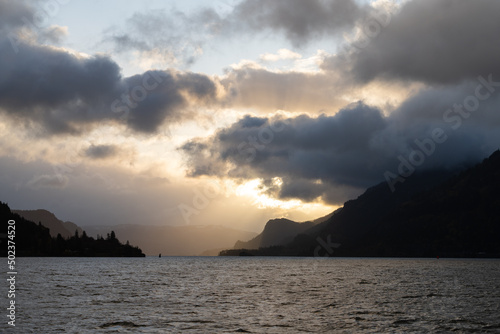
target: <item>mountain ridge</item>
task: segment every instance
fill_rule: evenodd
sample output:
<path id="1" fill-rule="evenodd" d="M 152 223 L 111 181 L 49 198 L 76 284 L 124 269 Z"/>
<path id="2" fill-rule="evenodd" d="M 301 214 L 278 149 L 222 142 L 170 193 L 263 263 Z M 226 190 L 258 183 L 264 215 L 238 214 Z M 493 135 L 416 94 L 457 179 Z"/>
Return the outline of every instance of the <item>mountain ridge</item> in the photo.
<path id="1" fill-rule="evenodd" d="M 76 231 L 80 236 L 85 232 L 90 237 L 98 238 L 105 237 L 113 230 L 119 240 L 128 241 L 132 244 L 138 245 L 146 255 L 157 255 L 161 253 L 165 255 L 193 256 L 204 255 L 217 255 L 219 251 L 231 247 L 238 238 L 245 239 L 254 237 L 257 233 L 230 228 L 219 225 L 180 225 L 176 226 L 156 225 L 123 224 L 100 226 L 79 226 L 69 221 L 65 222 L 57 218 L 56 214 L 44 209 L 37 209 L 33 210 L 10 210 L 15 214 L 29 221 L 40 223 L 49 230 L 50 236 L 56 238 L 59 233 L 64 240 L 73 237 Z M 143 235 L 147 231 L 147 237 Z M 163 240 L 158 238 L 164 236 Z"/>
<path id="2" fill-rule="evenodd" d="M 59 234 L 55 237 L 51 236 L 48 228 L 44 226 L 40 222 L 37 224 L 13 212 L 6 203 L 0 202 L 0 222 L 3 226 L 4 231 L 9 232 L 4 234 L 0 233 L 0 245 L 3 245 L 0 250 L 0 255 L 5 256 L 10 255 L 19 257 L 26 256 L 79 257 L 143 257 L 145 256 L 141 249 L 130 245 L 129 243 L 123 244 L 117 239 L 112 230 L 107 239 L 99 238 L 95 239 L 87 236 L 85 232 L 80 235 L 77 230 L 72 237 L 64 238 Z M 9 249 L 15 245 L 14 250 Z M 7 243 L 10 246 L 8 250 Z"/>
<path id="3" fill-rule="evenodd" d="M 327 248 L 328 252 L 327 256 L 436 256 L 440 254 L 447 256 L 500 256 L 500 204 L 500 151 L 496 151 L 480 163 L 461 172 L 451 171 L 431 171 L 416 173 L 397 186 L 395 192 L 391 192 L 385 182 L 369 188 L 356 199 L 348 201 L 327 220 L 295 236 L 292 242 L 280 247 L 261 248 L 249 253 L 255 255 L 316 256 L 318 248 Z M 221 252 L 221 255 L 236 255 L 248 249 L 234 249 Z M 338 249 L 328 249 L 325 244 L 339 245 Z M 473 235 L 468 242 L 465 234 Z"/>
<path id="4" fill-rule="evenodd" d="M 314 223 L 310 221 L 300 223 L 284 218 L 278 218 L 276 219 L 272 219 L 267 222 L 262 232 L 254 238 L 246 242 L 238 240 L 233 248 L 236 249 L 240 248 L 251 249 L 257 249 L 261 247 L 266 247 L 282 245 L 289 243 L 298 234 L 308 229 L 314 225 Z"/>
<path id="5" fill-rule="evenodd" d="M 17 214 L 26 219 L 30 221 L 38 223 L 39 222 L 44 226 L 50 229 L 50 233 L 52 237 L 56 237 L 60 233 L 63 238 L 68 238 L 74 235 L 77 230 L 79 234 L 83 234 L 83 229 L 74 223 L 69 221 L 63 221 L 57 218 L 55 214 L 47 210 L 43 209 L 36 209 L 34 210 L 12 210 L 12 212 Z"/>
<path id="6" fill-rule="evenodd" d="M 252 239 L 245 242 L 245 241 L 238 240 L 233 247 L 233 249 L 257 249 L 261 247 L 266 247 L 283 245 L 291 241 L 298 234 L 314 226 L 322 223 L 330 218 L 337 210 L 336 211 L 311 221 L 297 222 L 284 218 L 280 218 L 270 219 L 266 224 L 262 232 Z"/>

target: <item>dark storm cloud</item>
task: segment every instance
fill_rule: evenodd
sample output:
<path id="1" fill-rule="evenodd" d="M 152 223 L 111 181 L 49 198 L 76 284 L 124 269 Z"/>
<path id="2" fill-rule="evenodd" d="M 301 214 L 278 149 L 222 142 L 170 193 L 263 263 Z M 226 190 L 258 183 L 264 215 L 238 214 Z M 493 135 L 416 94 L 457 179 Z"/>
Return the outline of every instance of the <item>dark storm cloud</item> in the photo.
<path id="1" fill-rule="evenodd" d="M 0 54 L 0 71 L 3 75 L 0 79 L 0 105 L 12 111 L 21 109 L 28 112 L 35 112 L 36 107 L 44 107 L 53 108 L 65 105 L 71 102 L 81 101 L 96 105 L 101 101 L 109 99 L 110 95 L 118 94 L 121 77 L 118 65 L 108 58 L 103 56 L 98 56 L 90 58 L 78 58 L 70 53 L 48 47 L 26 44 L 19 45 L 19 52 L 13 57 L 13 50 L 9 47 L 8 42 L 4 41 Z"/>
<path id="2" fill-rule="evenodd" d="M 207 174 L 249 179 L 257 177 L 267 179 L 277 176 L 282 177 L 284 183 L 278 195 L 283 198 L 296 197 L 309 200 L 325 194 L 329 187 L 343 188 L 344 193 L 352 194 L 358 187 L 362 187 L 381 176 L 379 153 L 371 144 L 371 139 L 387 126 L 386 121 L 379 110 L 360 103 L 344 109 L 334 116 L 323 115 L 317 118 L 302 116 L 290 119 L 275 119 L 246 117 L 228 128 L 220 131 L 213 137 L 205 141 L 201 139 L 190 141 L 181 148 L 188 156 L 189 172 L 192 176 Z"/>
<path id="3" fill-rule="evenodd" d="M 158 71 L 148 71 L 143 74 L 130 77 L 123 80 L 125 93 L 116 96 L 117 98 L 111 103 L 113 112 L 125 119 L 129 127 L 139 132 L 150 133 L 154 132 L 166 121 L 174 122 L 194 116 L 184 109 L 192 102 L 201 106 L 215 101 L 216 91 L 215 83 L 208 77 L 204 75 L 188 72 Z"/>
<path id="4" fill-rule="evenodd" d="M 266 29 L 283 32 L 284 34 L 293 44 L 298 45 L 306 43 L 312 39 L 332 34 L 342 29 L 353 25 L 355 21 L 363 15 L 364 11 L 354 0 L 338 0 L 332 1 L 310 0 L 276 0 L 272 1 L 260 0 L 245 0 L 236 6 L 228 19 L 234 27 L 239 25 L 242 28 L 260 31 Z"/>
<path id="5" fill-rule="evenodd" d="M 154 132 L 163 124 L 193 116 L 183 110 L 192 100 L 202 104 L 214 98 L 216 90 L 213 81 L 206 76 L 189 72 L 161 71 L 151 71 L 123 79 L 119 66 L 107 56 L 82 57 L 63 50 L 25 40 L 17 35 L 18 29 L 17 22 L 30 13 L 30 7 L 22 7 L 9 12 L 18 19 L 4 22 L 0 32 L 0 111 L 30 126 L 39 125 L 47 134 L 70 133 L 77 134 L 87 130 L 95 123 L 102 121 L 123 123 L 133 130 L 146 133 Z M 1 1 L 0 6 L 12 8 Z M 17 36 L 14 40 L 10 36 Z"/>
<path id="6" fill-rule="evenodd" d="M 305 179 L 291 179 L 285 178 L 283 181 L 283 186 L 279 188 L 278 198 L 288 199 L 299 198 L 303 200 L 308 202 L 313 201 L 320 196 L 322 196 L 328 188 L 328 185 L 322 183 L 309 180 Z"/>
<path id="7" fill-rule="evenodd" d="M 85 155 L 93 159 L 105 159 L 113 156 L 117 154 L 119 150 L 117 146 L 113 145 L 90 145 L 85 151 Z"/>
<path id="8" fill-rule="evenodd" d="M 377 79 L 393 79 L 414 80 L 430 83 L 449 84 L 491 73 L 500 78 L 500 67 L 498 63 L 500 56 L 500 45 L 497 40 L 500 33 L 500 21 L 497 16 L 500 11 L 500 2 L 495 0 L 474 1 L 436 0 L 415 0 L 406 3 L 398 14 L 394 15 L 387 26 L 382 28 L 378 34 L 369 40 L 367 46 L 350 55 L 349 68 L 353 77 L 360 82 L 367 82 Z M 323 68 L 337 71 L 346 65 L 335 56 L 325 62 Z"/>
<path id="9" fill-rule="evenodd" d="M 263 184 L 270 195 L 281 198 L 297 198 L 307 201 L 311 201 L 321 196 L 323 200 L 335 204 L 340 204 L 348 198 L 358 194 L 367 187 L 383 181 L 385 171 L 396 173 L 401 157 L 408 160 L 413 151 L 422 149 L 417 145 L 430 139 L 436 129 L 441 129 L 446 137 L 445 142 L 435 143 L 435 151 L 424 158 L 426 162 L 417 168 L 421 170 L 434 169 L 453 169 L 466 167 L 481 160 L 500 146 L 500 117 L 498 111 L 500 104 L 500 87 L 477 106 L 477 110 L 461 115 L 453 110 L 455 105 L 463 105 L 475 93 L 478 82 L 469 82 L 457 87 L 427 88 L 409 99 L 389 116 L 384 116 L 380 110 L 361 103 L 354 104 L 341 110 L 334 116 L 321 115 L 315 119 L 304 115 L 288 119 L 258 118 L 248 116 L 208 138 L 192 140 L 180 148 L 187 155 L 188 174 L 192 176 L 208 175 L 227 176 L 242 179 L 260 178 L 265 180 Z M 271 182 L 274 177 L 282 178 L 283 183 L 280 188 Z"/>

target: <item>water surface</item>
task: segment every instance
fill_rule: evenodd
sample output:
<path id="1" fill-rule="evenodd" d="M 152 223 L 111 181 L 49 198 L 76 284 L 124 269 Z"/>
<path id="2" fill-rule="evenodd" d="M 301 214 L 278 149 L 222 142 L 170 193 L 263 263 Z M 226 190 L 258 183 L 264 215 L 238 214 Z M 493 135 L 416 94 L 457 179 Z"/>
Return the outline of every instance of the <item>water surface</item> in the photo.
<path id="1" fill-rule="evenodd" d="M 384 259 L 216 257 L 149 257 L 145 258 L 19 258 L 16 301 L 17 307 L 16 332 L 23 333 L 260 333 L 352 333 L 395 332 L 402 333 L 443 332 L 500 332 L 500 260 L 454 259 Z M 1 305 L 7 305 L 5 297 Z"/>

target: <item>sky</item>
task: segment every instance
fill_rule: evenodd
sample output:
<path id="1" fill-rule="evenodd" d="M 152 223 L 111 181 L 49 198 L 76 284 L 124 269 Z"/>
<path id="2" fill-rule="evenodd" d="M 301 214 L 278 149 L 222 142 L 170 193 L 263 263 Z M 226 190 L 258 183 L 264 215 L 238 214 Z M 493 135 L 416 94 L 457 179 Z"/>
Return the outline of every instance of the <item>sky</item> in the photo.
<path id="1" fill-rule="evenodd" d="M 60 0 L 0 1 L 0 199 L 15 209 L 46 209 L 80 225 L 148 224 L 153 225 L 219 225 L 259 232 L 268 219 L 282 217 L 302 222 L 324 216 L 377 183 L 384 182 L 392 189 L 416 171 L 463 168 L 479 162 L 500 147 L 500 43 L 499 1 L 414 0 L 398 1 L 313 0 L 135 1 Z"/>

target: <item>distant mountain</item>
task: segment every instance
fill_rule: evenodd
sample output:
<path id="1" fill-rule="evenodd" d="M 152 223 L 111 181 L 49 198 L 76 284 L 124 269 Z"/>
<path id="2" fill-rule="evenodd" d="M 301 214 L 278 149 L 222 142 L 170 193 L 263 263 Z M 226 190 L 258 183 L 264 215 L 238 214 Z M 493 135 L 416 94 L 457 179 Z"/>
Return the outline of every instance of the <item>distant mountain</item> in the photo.
<path id="1" fill-rule="evenodd" d="M 365 224 L 372 223 L 396 205 L 408 200 L 416 193 L 430 188 L 452 174 L 448 172 L 432 172 L 418 175 L 408 180 L 399 186 L 396 193 L 392 194 L 387 184 L 382 183 L 369 189 L 357 199 L 346 202 L 343 207 L 326 216 L 310 222 L 298 223 L 285 219 L 275 219 L 268 221 L 262 233 L 247 242 L 238 241 L 233 248 L 237 250 L 249 250 L 273 246 L 282 246 L 291 243 L 299 234 L 320 235 L 327 225 L 333 227 L 335 235 L 344 242 L 347 240 L 342 239 L 351 235 L 356 238 L 367 229 Z"/>
<path id="2" fill-rule="evenodd" d="M 83 227 L 89 236 L 106 235 L 110 230 L 114 230 L 117 237 L 121 240 L 127 240 L 131 243 L 140 247 L 148 255 L 157 255 L 160 253 L 166 256 L 198 256 L 208 250 L 231 248 L 238 239 L 248 240 L 255 237 L 256 233 L 219 226 L 159 226 L 137 225 L 117 225 L 115 226 L 85 226 Z"/>
<path id="3" fill-rule="evenodd" d="M 236 243 L 233 248 L 236 249 L 257 249 L 261 247 L 266 247 L 284 245 L 292 241 L 297 235 L 306 231 L 312 227 L 321 223 L 329 219 L 335 212 L 334 212 L 323 217 L 310 221 L 300 223 L 284 218 L 269 220 L 266 224 L 263 231 L 254 238 L 246 242 L 239 240 Z"/>
<path id="4" fill-rule="evenodd" d="M 50 229 L 50 235 L 56 238 L 59 233 L 63 238 L 67 238 L 75 235 L 75 230 L 81 235 L 83 231 L 80 227 L 75 224 L 71 222 L 64 222 L 59 219 L 51 212 L 41 209 L 36 210 L 12 210 L 13 213 L 15 213 L 28 220 L 36 223 L 40 223 L 44 226 Z"/>
<path id="5" fill-rule="evenodd" d="M 255 237 L 256 233 L 227 228 L 219 226 L 155 226 L 133 225 L 99 226 L 90 226 L 82 228 L 71 222 L 64 222 L 47 210 L 40 209 L 36 210 L 13 210 L 12 212 L 32 222 L 40 223 L 50 230 L 50 235 L 55 238 L 59 233 L 65 239 L 73 237 L 76 230 L 80 236 L 85 231 L 87 235 L 95 238 L 100 237 L 107 237 L 113 229 L 119 240 L 128 241 L 134 245 L 138 245 L 147 255 L 157 255 L 161 253 L 165 255 L 190 255 L 194 256 L 201 255 L 217 255 L 221 250 L 232 247 L 238 239 L 246 240 Z"/>
<path id="6" fill-rule="evenodd" d="M 498 150 L 480 164 L 458 174 L 447 171 L 416 173 L 397 186 L 395 192 L 391 192 L 385 182 L 369 189 L 355 200 L 348 201 L 328 219 L 296 236 L 292 242 L 280 247 L 263 248 L 250 252 L 255 255 L 284 255 L 307 256 L 321 255 L 340 256 L 455 256 L 463 257 L 480 256 L 500 256 L 500 176 L 500 153 Z M 244 250 L 223 251 L 222 255 L 237 255 Z"/>
<path id="7" fill-rule="evenodd" d="M 279 219 L 273 219 L 268 221 L 265 226 L 263 232 L 258 235 L 254 238 L 246 242 L 238 240 L 233 248 L 236 249 L 257 249 L 261 247 L 267 247 L 280 245 L 284 245 L 291 242 L 294 237 L 314 226 L 314 223 L 310 221 L 309 222 L 299 223 L 286 219 L 283 218 Z"/>
<path id="8" fill-rule="evenodd" d="M 60 234 L 56 237 L 51 236 L 48 228 L 39 223 L 37 224 L 22 217 L 19 214 L 12 212 L 7 204 L 0 202 L 0 224 L 4 233 L 0 233 L 0 256 L 14 255 L 18 257 L 27 256 L 76 257 L 80 256 L 91 257 L 143 257 L 144 255 L 138 247 L 133 247 L 129 243 L 123 244 L 117 239 L 115 233 L 111 231 L 109 235 L 106 239 L 102 238 L 95 239 L 87 236 L 85 232 L 81 234 L 77 232 L 68 238 L 63 238 Z M 15 253 L 8 253 L 7 244 L 11 245 L 15 245 Z"/>

